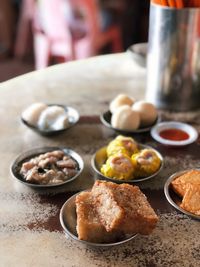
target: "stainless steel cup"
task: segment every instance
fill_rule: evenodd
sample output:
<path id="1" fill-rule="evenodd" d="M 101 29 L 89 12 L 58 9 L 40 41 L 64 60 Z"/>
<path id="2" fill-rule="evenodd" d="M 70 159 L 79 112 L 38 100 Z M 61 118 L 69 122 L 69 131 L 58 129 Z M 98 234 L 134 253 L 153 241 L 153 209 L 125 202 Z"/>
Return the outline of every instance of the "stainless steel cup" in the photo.
<path id="1" fill-rule="evenodd" d="M 147 78 L 146 99 L 161 108 L 179 111 L 185 111 L 196 108 L 200 108 L 200 8 L 193 8 L 175 9 L 152 4 L 151 3 L 150 12 L 149 38 L 147 65 Z"/>

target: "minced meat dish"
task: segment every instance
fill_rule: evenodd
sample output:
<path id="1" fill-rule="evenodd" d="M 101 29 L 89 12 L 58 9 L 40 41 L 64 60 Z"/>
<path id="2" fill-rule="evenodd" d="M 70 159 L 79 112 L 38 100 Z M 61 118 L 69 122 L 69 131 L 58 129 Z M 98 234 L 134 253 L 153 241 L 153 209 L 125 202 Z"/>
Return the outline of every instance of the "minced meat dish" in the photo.
<path id="1" fill-rule="evenodd" d="M 41 154 L 23 163 L 21 169 L 20 168 L 20 173 L 25 179 L 27 181 L 37 184 L 54 184 L 61 183 L 76 175 L 78 171 L 78 165 L 76 161 L 71 157 L 70 156 L 65 154 L 62 150 L 56 150 L 54 151 L 49 152 L 42 154 Z"/>

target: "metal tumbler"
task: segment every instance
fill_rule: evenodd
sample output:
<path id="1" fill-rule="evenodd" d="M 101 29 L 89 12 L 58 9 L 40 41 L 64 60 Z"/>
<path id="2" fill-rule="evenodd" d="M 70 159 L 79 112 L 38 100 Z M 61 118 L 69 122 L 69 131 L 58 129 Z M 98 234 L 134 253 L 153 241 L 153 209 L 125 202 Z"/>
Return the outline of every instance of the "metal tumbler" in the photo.
<path id="1" fill-rule="evenodd" d="M 200 108 L 200 8 L 191 8 L 175 9 L 152 4 L 151 3 L 150 12 L 149 35 L 147 66 L 147 78 L 146 99 L 160 108 L 178 111 L 187 111 L 196 108 Z"/>

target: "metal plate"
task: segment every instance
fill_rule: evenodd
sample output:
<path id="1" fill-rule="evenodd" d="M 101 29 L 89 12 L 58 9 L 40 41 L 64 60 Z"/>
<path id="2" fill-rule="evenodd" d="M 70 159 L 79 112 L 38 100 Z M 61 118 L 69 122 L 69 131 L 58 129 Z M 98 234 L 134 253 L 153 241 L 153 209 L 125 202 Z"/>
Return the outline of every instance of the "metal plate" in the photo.
<path id="1" fill-rule="evenodd" d="M 144 68 L 146 67 L 147 63 L 147 57 L 148 43 L 136 43 L 138 44 L 134 44 L 129 47 L 128 46 L 127 52 L 130 53 L 134 61 L 135 62 L 140 66 Z"/>
<path id="2" fill-rule="evenodd" d="M 68 117 L 69 123 L 67 127 L 62 129 L 56 130 L 44 130 L 30 124 L 25 120 L 21 117 L 21 120 L 26 126 L 40 134 L 46 136 L 56 135 L 62 133 L 67 130 L 71 128 L 73 126 L 79 121 L 79 116 L 80 118 L 78 111 L 75 109 L 74 108 L 59 104 L 49 104 L 48 107 L 53 106 L 57 106 L 61 107 L 65 110 Z"/>
<path id="3" fill-rule="evenodd" d="M 61 147 L 42 147 L 40 148 L 36 148 L 23 153 L 18 156 L 12 164 L 10 168 L 10 170 L 14 178 L 15 178 L 20 182 L 28 186 L 36 188 L 46 188 L 60 186 L 64 185 L 76 179 L 81 173 L 84 167 L 84 164 L 82 159 L 79 154 L 78 154 L 74 151 L 70 149 Z M 55 184 L 45 184 L 47 185 L 41 184 L 36 184 L 26 181 L 22 175 L 20 174 L 20 170 L 23 163 L 28 160 L 41 154 L 48 152 L 54 151 L 55 150 L 61 150 L 67 155 L 68 155 L 76 161 L 78 165 L 78 171 L 76 175 L 61 183 Z"/>
<path id="4" fill-rule="evenodd" d="M 112 114 L 109 110 L 100 115 L 100 119 L 103 124 L 107 127 L 113 129 L 113 130 L 122 134 L 135 134 L 142 133 L 150 131 L 152 127 L 156 125 L 157 123 L 161 121 L 161 119 L 159 115 L 155 122 L 151 125 L 147 127 L 143 127 L 136 130 L 123 130 L 116 128 L 114 128 L 111 124 L 111 120 Z"/>
<path id="5" fill-rule="evenodd" d="M 171 186 L 171 182 L 175 179 L 179 177 L 181 175 L 191 170 L 186 170 L 184 171 L 177 172 L 170 176 L 166 182 L 164 186 L 164 192 L 166 197 L 168 201 L 174 208 L 183 213 L 193 218 L 194 219 L 200 220 L 200 216 L 194 214 L 183 209 L 179 206 L 182 200 L 181 199 L 172 189 Z M 199 170 L 200 170 L 200 169 L 196 169 Z"/>
<path id="6" fill-rule="evenodd" d="M 138 144 L 139 145 L 139 149 L 144 149 L 146 148 L 151 149 L 156 152 L 161 161 L 161 164 L 159 169 L 153 174 L 149 176 L 141 178 L 135 179 L 124 180 L 114 179 L 106 176 L 102 174 L 100 170 L 102 166 L 106 161 L 107 159 L 107 155 L 106 151 L 107 147 L 106 146 L 101 148 L 96 152 L 92 158 L 91 163 L 92 167 L 97 174 L 98 174 L 99 178 L 104 180 L 111 181 L 117 183 L 135 183 L 140 182 L 151 179 L 152 178 L 159 174 L 159 173 L 162 169 L 164 164 L 162 155 L 156 150 L 151 147 L 146 145 Z"/>
<path id="7" fill-rule="evenodd" d="M 77 221 L 76 209 L 75 202 L 76 197 L 79 193 L 74 195 L 65 202 L 60 211 L 60 222 L 66 234 L 71 237 L 71 238 L 84 244 L 89 246 L 98 247 L 110 247 L 119 245 L 127 242 L 133 239 L 137 236 L 137 234 L 131 235 L 124 235 L 124 237 L 116 242 L 110 243 L 95 243 L 82 240 L 79 239 L 78 236 L 76 229 Z"/>

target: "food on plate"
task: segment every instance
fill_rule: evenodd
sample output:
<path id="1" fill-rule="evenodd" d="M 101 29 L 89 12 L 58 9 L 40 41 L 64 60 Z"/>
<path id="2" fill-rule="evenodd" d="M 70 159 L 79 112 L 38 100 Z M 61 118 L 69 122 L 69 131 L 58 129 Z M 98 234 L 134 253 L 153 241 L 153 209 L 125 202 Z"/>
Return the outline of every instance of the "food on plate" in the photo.
<path id="1" fill-rule="evenodd" d="M 118 233 L 114 231 L 108 232 L 107 232 L 105 228 L 101 223 L 96 210 L 94 207 L 94 200 L 93 195 L 89 192 L 83 192 L 76 196 L 76 203 L 77 223 L 77 227 L 76 227 L 79 239 L 91 242 L 102 243 L 114 242 L 117 238 L 118 238 L 123 234 L 119 231 Z"/>
<path id="2" fill-rule="evenodd" d="M 150 205 L 145 195 L 140 191 L 139 187 L 126 184 L 120 184 L 120 185 L 110 182 L 101 181 L 97 180 L 93 186 L 91 191 L 82 193 L 76 196 L 77 230 L 79 239 L 102 243 L 111 242 L 124 235 L 128 234 L 132 235 L 138 233 L 145 235 L 150 234 L 156 226 L 158 221 L 158 217 Z"/>
<path id="3" fill-rule="evenodd" d="M 130 156 L 138 151 L 138 145 L 136 141 L 133 138 L 120 135 L 118 136 L 108 144 L 107 149 L 107 155 L 108 157 L 115 154 L 119 152 L 126 155 Z"/>
<path id="4" fill-rule="evenodd" d="M 42 111 L 46 109 L 47 107 L 47 105 L 43 103 L 35 103 L 33 104 L 32 104 L 22 112 L 22 117 L 25 121 L 34 126 L 37 126 L 38 120 Z"/>
<path id="5" fill-rule="evenodd" d="M 26 181 L 36 184 L 48 185 L 51 184 L 58 184 L 63 182 L 76 175 L 78 171 L 79 167 L 77 162 L 70 156 L 65 154 L 62 150 L 53 150 L 55 151 L 48 152 L 34 157 L 24 162 L 21 167 L 20 173 Z"/>
<path id="6" fill-rule="evenodd" d="M 181 208 L 196 215 L 200 215 L 200 170 L 191 170 L 184 173 L 178 177 L 174 179 L 171 183 L 171 187 L 174 191 L 176 193 L 182 198 L 182 201 L 180 205 Z"/>
<path id="7" fill-rule="evenodd" d="M 140 124 L 140 118 L 139 113 L 134 111 L 131 107 L 127 105 L 123 105 L 118 108 L 117 109 L 113 114 L 111 118 L 111 125 L 115 128 L 122 130 L 130 130 L 130 131 L 138 129 Z"/>
<path id="8" fill-rule="evenodd" d="M 23 111 L 22 115 L 22 119 L 28 123 L 30 125 L 38 128 L 41 130 L 61 130 L 66 128 L 69 124 L 69 120 L 68 115 L 64 107 L 56 105 L 51 105 L 49 106 L 43 103 L 35 103 L 33 104 Z"/>
<path id="9" fill-rule="evenodd" d="M 68 117 L 64 108 L 59 106 L 50 106 L 43 110 L 43 111 L 40 116 L 38 122 L 38 126 L 40 129 L 47 130 L 51 129 L 52 130 L 57 130 L 66 128 L 68 125 L 69 124 Z"/>
<path id="10" fill-rule="evenodd" d="M 139 113 L 140 119 L 140 126 L 145 127 L 151 125 L 156 121 L 158 114 L 157 110 L 154 105 L 148 102 L 144 101 L 138 101 L 134 103 L 132 107 L 133 110 Z"/>
<path id="11" fill-rule="evenodd" d="M 106 163 L 102 165 L 101 169 L 101 173 L 106 176 L 112 178 L 113 178 L 121 180 L 129 180 L 129 179 L 133 178 L 134 168 L 130 157 L 124 154 L 121 153 L 117 153 L 119 154 L 112 155 L 107 159 Z"/>
<path id="12" fill-rule="evenodd" d="M 179 196 L 184 197 L 185 193 L 186 193 L 187 187 L 188 184 L 192 184 L 196 185 L 200 184 L 200 171 L 198 170 L 191 170 L 181 175 L 175 179 L 171 182 L 171 185 L 173 189 Z"/>
<path id="13" fill-rule="evenodd" d="M 142 100 L 138 101 L 135 101 L 132 97 L 125 94 L 121 94 L 117 96 L 110 102 L 109 108 L 111 115 L 110 123 L 112 127 L 118 129 L 126 131 L 134 131 L 139 129 L 140 128 L 145 128 L 150 126 L 154 124 L 156 121 L 158 117 L 158 112 L 155 106 L 151 103 Z"/>
<path id="14" fill-rule="evenodd" d="M 96 208 L 102 223 L 108 232 L 114 230 L 120 229 L 122 231 L 127 234 L 138 233 L 146 235 L 151 233 L 155 227 L 158 220 L 158 218 L 154 211 L 151 207 L 147 200 L 145 195 L 141 192 L 138 186 L 134 186 L 127 184 L 120 184 L 120 185 L 110 182 L 100 181 L 96 181 L 91 191 L 94 196 Z"/>
<path id="15" fill-rule="evenodd" d="M 132 106 L 135 100 L 131 97 L 127 96 L 129 95 L 124 94 L 120 94 L 116 96 L 110 103 L 109 110 L 110 108 L 111 113 L 113 113 L 117 110 L 116 109 L 123 105 L 125 105 Z"/>
<path id="16" fill-rule="evenodd" d="M 142 149 L 137 153 L 132 155 L 131 159 L 134 167 L 134 175 L 137 177 L 145 177 L 149 176 L 153 174 L 159 169 L 161 164 L 161 160 L 157 154 L 153 149 Z"/>
<path id="17" fill-rule="evenodd" d="M 158 171 L 161 166 L 162 161 L 158 153 L 155 149 L 149 148 L 145 148 L 139 145 L 133 138 L 120 135 L 110 142 L 106 148 L 106 153 L 107 157 L 105 157 L 102 164 L 100 164 L 100 172 L 106 177 L 115 179 L 120 180 L 132 180 L 138 178 L 144 178 L 152 175 Z"/>
<path id="18" fill-rule="evenodd" d="M 186 188 L 186 191 L 181 204 L 180 205 L 181 208 L 185 209 L 185 210 L 197 215 L 200 215 L 200 184 L 194 184 L 190 183 L 192 184 L 188 184 Z"/>

